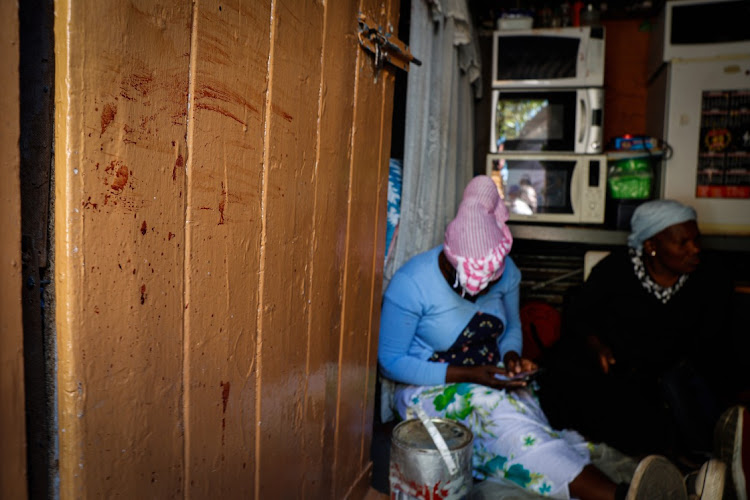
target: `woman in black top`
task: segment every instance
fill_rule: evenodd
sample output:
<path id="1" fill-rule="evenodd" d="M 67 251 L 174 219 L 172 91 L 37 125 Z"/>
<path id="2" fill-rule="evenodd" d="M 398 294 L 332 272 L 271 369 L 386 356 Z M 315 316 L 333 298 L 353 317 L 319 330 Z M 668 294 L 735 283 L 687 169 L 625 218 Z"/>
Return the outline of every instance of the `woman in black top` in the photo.
<path id="1" fill-rule="evenodd" d="M 543 387 L 542 403 L 554 424 L 575 427 L 590 439 L 603 441 L 631 454 L 659 453 L 674 456 L 699 458 L 710 452 L 713 426 L 722 409 L 723 392 L 728 386 L 727 374 L 733 369 L 726 356 L 730 318 L 732 286 L 727 274 L 714 263 L 704 261 L 701 253 L 696 215 L 692 208 L 670 200 L 657 200 L 641 204 L 634 213 L 627 248 L 613 252 L 596 265 L 571 310 L 572 337 L 552 364 L 551 375 Z"/>

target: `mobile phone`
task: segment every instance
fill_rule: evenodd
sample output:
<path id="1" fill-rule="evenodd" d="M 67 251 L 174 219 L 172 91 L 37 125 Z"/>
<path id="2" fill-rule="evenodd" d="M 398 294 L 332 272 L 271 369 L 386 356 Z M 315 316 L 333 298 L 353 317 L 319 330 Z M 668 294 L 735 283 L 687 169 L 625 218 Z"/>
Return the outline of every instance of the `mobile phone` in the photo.
<path id="1" fill-rule="evenodd" d="M 540 373 L 541 370 L 538 369 L 533 371 L 527 372 L 523 372 L 519 374 L 509 377 L 503 374 L 497 374 L 494 376 L 500 380 L 509 381 L 517 381 L 524 382 L 528 383 L 534 381 Z"/>

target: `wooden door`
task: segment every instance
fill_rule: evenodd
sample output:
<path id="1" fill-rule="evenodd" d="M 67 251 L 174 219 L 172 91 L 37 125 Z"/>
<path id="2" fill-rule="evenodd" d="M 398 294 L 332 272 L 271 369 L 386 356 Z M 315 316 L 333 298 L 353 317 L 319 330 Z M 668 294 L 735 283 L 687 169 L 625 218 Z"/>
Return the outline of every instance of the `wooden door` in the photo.
<path id="1" fill-rule="evenodd" d="M 394 76 L 388 69 L 377 72 L 357 41 L 357 16 L 360 11 L 384 26 L 397 26 L 398 1 L 130 1 L 56 1 L 56 261 L 61 497 L 318 498 L 361 497 L 369 483 L 369 459 L 385 228 L 385 204 Z"/>
<path id="2" fill-rule="evenodd" d="M 19 38 L 18 5 L 14 2 L 0 2 L 0 60 L 5 64 L 1 79 L 3 92 L 0 96 L 0 172 L 0 227 L 2 234 L 0 241 L 0 407 L 0 465 L 0 498 L 24 499 L 27 495 L 26 473 L 26 448 L 24 412 L 22 282 L 20 161 L 19 140 L 20 133 L 19 74 Z"/>

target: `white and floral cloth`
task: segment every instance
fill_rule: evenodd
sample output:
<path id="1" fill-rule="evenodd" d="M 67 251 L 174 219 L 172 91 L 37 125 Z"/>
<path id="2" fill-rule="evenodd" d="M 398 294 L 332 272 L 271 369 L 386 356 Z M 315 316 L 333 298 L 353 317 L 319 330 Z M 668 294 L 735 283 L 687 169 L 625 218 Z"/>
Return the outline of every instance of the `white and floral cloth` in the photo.
<path id="1" fill-rule="evenodd" d="M 433 386 L 397 385 L 395 397 L 396 408 L 401 418 L 406 418 L 408 407 L 418 403 L 430 417 L 449 418 L 460 422 L 470 428 L 474 434 L 473 473 L 476 479 L 497 478 L 513 482 L 526 489 L 551 498 L 570 499 L 568 485 L 590 461 L 590 452 L 593 447 L 574 431 L 558 431 L 551 428 L 532 390 L 526 389 L 514 391 L 497 390 L 481 385 L 469 383 L 457 383 Z"/>

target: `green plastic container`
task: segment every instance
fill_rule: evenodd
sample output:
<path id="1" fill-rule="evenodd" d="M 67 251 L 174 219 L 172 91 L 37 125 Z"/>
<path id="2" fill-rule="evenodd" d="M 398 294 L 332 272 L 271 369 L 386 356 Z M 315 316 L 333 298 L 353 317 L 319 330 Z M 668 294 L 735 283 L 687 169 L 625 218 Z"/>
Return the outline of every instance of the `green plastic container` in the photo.
<path id="1" fill-rule="evenodd" d="M 608 180 L 609 194 L 612 199 L 646 199 L 650 197 L 651 193 L 654 174 L 653 173 L 652 159 L 648 157 L 642 157 L 638 158 L 628 158 L 610 161 L 608 169 Z"/>

